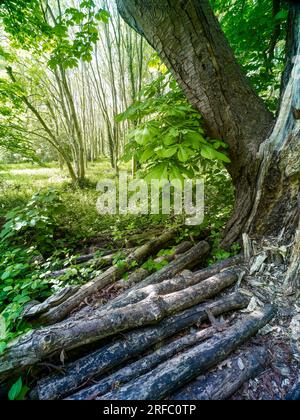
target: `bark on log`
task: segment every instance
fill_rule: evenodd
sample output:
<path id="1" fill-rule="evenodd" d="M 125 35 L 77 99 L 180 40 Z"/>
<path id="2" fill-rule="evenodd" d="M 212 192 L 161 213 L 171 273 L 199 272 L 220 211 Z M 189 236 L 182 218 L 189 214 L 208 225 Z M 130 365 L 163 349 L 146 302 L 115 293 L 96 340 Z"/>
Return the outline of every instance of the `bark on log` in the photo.
<path id="1" fill-rule="evenodd" d="M 138 302 L 140 299 L 139 297 L 147 287 L 152 287 L 163 282 L 164 278 L 170 279 L 170 283 L 180 283 L 180 279 L 171 279 L 171 275 L 174 271 L 179 269 L 179 266 L 183 267 L 182 264 L 186 264 L 188 260 L 185 254 L 180 260 L 180 265 L 179 260 L 175 261 L 176 266 L 175 270 L 169 266 L 150 276 L 144 281 L 138 284 L 127 292 L 127 294 L 123 294 L 99 310 L 105 310 L 105 311 L 124 307 L 134 302 Z M 194 285 L 215 275 L 227 268 L 232 267 L 242 262 L 243 262 L 243 255 L 239 255 L 226 260 L 225 260 L 208 268 L 195 272 L 189 282 L 189 286 Z M 168 287 L 168 283 L 165 282 L 166 288 Z M 179 289 L 172 289 L 175 290 L 180 290 L 180 286 Z M 162 288 L 163 291 L 164 286 Z"/>
<path id="2" fill-rule="evenodd" d="M 245 353 L 240 353 L 235 357 L 228 359 L 227 366 L 221 370 L 217 370 L 199 378 L 173 395 L 170 400 L 177 400 L 175 401 L 186 400 L 227 400 L 246 382 L 262 373 L 267 364 L 268 358 L 268 353 L 266 349 L 262 347 L 258 347 L 250 350 Z"/>
<path id="3" fill-rule="evenodd" d="M 181 291 L 163 296 L 151 295 L 146 299 L 138 303 L 97 315 L 90 316 L 82 320 L 71 320 L 67 322 L 47 327 L 41 328 L 26 334 L 10 344 L 0 358 L 0 375 L 17 368 L 33 365 L 45 359 L 54 353 L 77 348 L 130 329 L 157 323 L 168 316 L 198 304 L 216 295 L 236 282 L 238 277 L 234 271 L 222 272 L 219 278 L 212 277 L 199 284 Z"/>
<path id="4" fill-rule="evenodd" d="M 300 399 L 300 381 L 287 395 L 285 399 L 285 400 L 290 401 L 299 401 Z"/>
<path id="5" fill-rule="evenodd" d="M 76 293 L 56 307 L 51 309 L 42 315 L 39 321 L 45 324 L 54 324 L 64 319 L 73 310 L 77 307 L 89 296 L 101 290 L 110 284 L 115 282 L 120 279 L 125 272 L 129 270 L 133 263 L 142 263 L 150 255 L 156 252 L 173 239 L 176 233 L 176 229 L 164 233 L 158 238 L 137 249 L 127 257 L 122 266 L 113 266 L 93 280 L 80 288 Z"/>
<path id="6" fill-rule="evenodd" d="M 115 253 L 110 253 L 104 256 L 98 257 L 94 256 L 94 257 L 89 259 L 88 261 L 74 264 L 72 267 L 67 267 L 63 269 L 49 273 L 46 277 L 47 278 L 56 278 L 64 275 L 68 273 L 68 271 L 72 269 L 73 268 L 78 269 L 78 270 L 85 267 L 93 267 L 96 269 L 102 269 L 112 265 L 113 261 L 117 253 L 123 253 L 125 257 L 126 255 L 127 257 L 130 253 L 134 252 L 134 248 L 130 249 L 121 249 L 118 251 L 113 252 Z"/>
<path id="7" fill-rule="evenodd" d="M 107 394 L 96 399 L 103 400 L 158 400 L 162 399 L 199 375 L 202 374 L 215 365 L 226 358 L 229 354 L 254 335 L 270 321 L 274 317 L 275 313 L 274 307 L 269 306 L 262 311 L 255 311 L 251 315 L 247 316 L 224 332 L 217 334 L 212 338 L 201 344 L 196 346 L 180 355 L 169 360 L 150 372 L 142 376 L 137 380 L 132 381 L 122 387 L 118 390 Z"/>
<path id="8" fill-rule="evenodd" d="M 124 289 L 128 289 L 139 283 L 150 275 L 149 271 L 144 268 L 139 268 L 130 275 L 127 280 L 123 280 L 123 279 L 116 283 L 116 288 Z M 154 262 L 157 264 L 161 263 L 165 261 L 169 263 L 178 258 L 178 256 L 183 254 L 190 250 L 193 246 L 193 242 L 186 241 L 176 246 L 173 254 L 167 255 L 163 255 L 155 259 Z"/>
<path id="9" fill-rule="evenodd" d="M 176 340 L 145 357 L 121 369 L 110 376 L 102 380 L 96 384 L 77 393 L 66 399 L 69 400 L 92 400 L 111 391 L 117 386 L 118 387 L 150 371 L 160 364 L 171 358 L 180 352 L 189 348 L 213 336 L 215 329 L 212 327 L 186 336 Z"/>
<path id="10" fill-rule="evenodd" d="M 90 254 L 82 255 L 75 259 L 74 263 L 75 265 L 79 265 L 90 261 L 91 260 L 95 259 L 97 254 L 95 253 Z M 109 250 L 105 249 L 99 249 L 98 248 L 97 253 L 101 253 L 101 256 L 104 257 L 115 253 L 118 252 L 118 249 L 113 249 Z"/>
<path id="11" fill-rule="evenodd" d="M 157 284 L 153 284 L 136 290 L 131 291 L 128 295 L 125 301 L 122 302 L 122 306 L 118 306 L 118 308 L 125 308 L 126 306 L 136 304 L 146 299 L 152 295 L 162 296 L 185 290 L 190 287 L 197 285 L 201 280 L 199 282 L 197 274 L 194 276 L 192 272 L 187 271 L 178 276 L 173 279 L 169 279 Z M 218 282 L 232 274 L 233 273 L 229 271 L 225 271 L 210 278 L 212 282 Z M 112 310 L 117 310 L 114 306 Z"/>
<path id="12" fill-rule="evenodd" d="M 172 278 L 180 272 L 187 268 L 189 268 L 200 263 L 205 258 L 208 253 L 210 248 L 207 242 L 203 241 L 196 245 L 191 249 L 182 255 L 168 265 L 157 272 L 151 275 L 115 299 L 103 306 L 99 306 L 99 312 L 105 312 L 115 309 L 124 307 L 130 303 L 128 296 L 141 288 L 152 284 L 156 284 L 168 279 Z M 75 315 L 75 319 L 83 319 L 94 310 L 90 308 L 83 308 L 80 312 Z"/>
<path id="13" fill-rule="evenodd" d="M 39 399 L 46 400 L 58 399 L 71 394 L 77 390 L 82 384 L 86 383 L 91 379 L 100 376 L 130 359 L 138 356 L 151 347 L 169 337 L 195 324 L 199 324 L 208 319 L 207 309 L 216 316 L 229 312 L 245 308 L 249 303 L 249 298 L 238 292 L 217 301 L 199 305 L 164 320 L 156 326 L 145 327 L 135 331 L 127 333 L 114 342 L 107 345 L 87 356 L 71 364 L 66 367 L 64 374 L 56 374 L 39 381 L 35 392 Z"/>
<path id="14" fill-rule="evenodd" d="M 197 277 L 197 281 L 199 282 L 215 275 L 228 268 L 236 266 L 243 263 L 244 261 L 244 257 L 243 253 L 238 255 L 222 261 L 211 266 L 207 268 L 202 269 L 194 273 L 194 276 Z"/>

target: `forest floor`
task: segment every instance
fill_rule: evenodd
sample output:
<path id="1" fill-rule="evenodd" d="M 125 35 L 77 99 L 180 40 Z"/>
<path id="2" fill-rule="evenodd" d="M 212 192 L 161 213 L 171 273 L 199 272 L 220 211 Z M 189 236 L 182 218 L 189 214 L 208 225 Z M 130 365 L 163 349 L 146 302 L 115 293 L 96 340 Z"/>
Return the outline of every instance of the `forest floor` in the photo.
<path id="1" fill-rule="evenodd" d="M 59 248 L 65 248 L 65 253 L 81 255 L 97 252 L 98 249 L 109 251 L 116 248 L 130 248 L 128 238 L 145 231 L 160 230 L 174 226 L 177 220 L 159 216 L 144 216 L 134 217 L 129 215 L 120 217 L 112 216 L 101 216 L 97 213 L 96 206 L 98 195 L 95 184 L 101 179 L 114 177 L 107 160 L 90 165 L 88 176 L 89 182 L 85 188 L 80 190 L 71 186 L 67 178 L 56 165 L 50 164 L 45 167 L 30 164 L 8 165 L 0 165 L 0 224 L 6 214 L 17 206 L 24 206 L 35 192 L 41 189 L 53 188 L 60 194 L 65 210 L 61 217 L 59 229 L 61 237 Z M 295 347 L 292 339 L 293 333 L 293 322 L 299 320 L 300 326 L 300 307 L 295 302 L 295 298 L 282 295 L 280 291 L 284 279 L 277 274 L 284 266 L 283 261 L 268 248 L 267 252 L 271 252 L 274 263 L 262 267 L 263 263 L 256 268 L 255 275 L 248 276 L 246 271 L 242 281 L 241 289 L 253 297 L 250 304 L 250 311 L 268 304 L 274 304 L 280 309 L 276 318 L 252 340 L 240 350 L 263 346 L 267 348 L 269 356 L 269 364 L 265 371 L 256 378 L 246 382 L 243 386 L 231 399 L 236 400 L 277 400 L 284 399 L 287 393 L 299 380 L 299 369 L 300 353 Z M 110 301 L 121 293 L 112 287 L 91 297 L 88 304 Z M 215 254 L 210 256 L 209 265 L 230 255 L 224 255 L 221 250 L 214 250 Z M 187 229 L 181 232 L 178 238 L 178 243 L 191 238 L 193 233 Z M 207 225 L 200 234 L 204 240 L 207 231 Z M 215 368 L 223 370 L 224 363 Z M 212 246 L 214 241 L 213 234 L 210 239 Z"/>
<path id="2" fill-rule="evenodd" d="M 136 217 L 130 216 L 119 217 L 107 215 L 103 216 L 99 215 L 96 208 L 96 203 L 99 195 L 96 189 L 97 183 L 104 179 L 114 179 L 114 174 L 107 159 L 97 163 L 90 163 L 87 172 L 87 185 L 82 189 L 73 187 L 65 171 L 61 171 L 57 165 L 50 163 L 44 166 L 34 165 L 29 163 L 13 164 L 0 164 L 0 222 L 8 212 L 18 206 L 24 206 L 35 192 L 43 189 L 52 188 L 59 194 L 65 208 L 61 218 L 60 228 L 66 239 L 66 247 L 73 248 L 80 250 L 88 244 L 99 243 L 98 236 L 106 234 L 114 239 L 119 239 L 128 232 L 143 229 L 146 220 L 149 227 L 167 223 L 167 218 L 155 217 Z"/>

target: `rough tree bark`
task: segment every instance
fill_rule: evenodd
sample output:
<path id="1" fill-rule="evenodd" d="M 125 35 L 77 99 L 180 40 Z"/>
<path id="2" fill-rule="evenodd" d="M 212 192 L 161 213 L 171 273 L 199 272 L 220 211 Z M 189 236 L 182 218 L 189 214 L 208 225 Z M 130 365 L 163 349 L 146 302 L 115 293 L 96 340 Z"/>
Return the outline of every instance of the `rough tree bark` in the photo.
<path id="1" fill-rule="evenodd" d="M 24 335 L 9 344 L 4 354 L 0 356 L 0 377 L 15 369 L 19 369 L 36 364 L 52 355 L 65 349 L 72 350 L 98 341 L 107 337 L 136 328 L 157 323 L 167 317 L 210 299 L 231 286 L 238 280 L 237 274 L 230 270 L 222 273 L 217 277 L 212 277 L 200 283 L 177 292 L 160 296 L 156 294 L 152 294 L 142 301 L 119 309 L 108 311 L 100 315 L 94 314 L 83 319 L 75 320 L 70 319 L 64 322 L 35 330 Z"/>
<path id="2" fill-rule="evenodd" d="M 234 213 L 227 227 L 224 243 L 229 243 L 239 238 L 243 232 L 261 235 L 277 235 L 285 227 L 287 242 L 290 242 L 299 223 L 300 147 L 299 139 L 300 109 L 300 3 L 290 2 L 290 14 L 288 27 L 287 62 L 283 85 L 281 107 L 276 124 L 271 114 L 263 102 L 252 89 L 245 77 L 207 0 L 117 0 L 119 12 L 128 23 L 148 40 L 169 67 L 192 103 L 200 112 L 205 120 L 208 131 L 212 136 L 223 139 L 229 146 L 229 151 L 232 162 L 228 168 L 236 188 L 236 203 Z M 294 281 L 299 275 L 299 254 L 295 255 L 289 277 L 289 282 Z"/>
<path id="3" fill-rule="evenodd" d="M 145 357 L 140 359 L 137 361 L 124 367 L 118 371 L 107 377 L 90 387 L 82 390 L 68 398 L 68 400 L 92 400 L 106 394 L 116 387 L 116 384 L 119 387 L 123 384 L 127 383 L 150 371 L 155 368 L 160 364 L 166 361 L 181 352 L 212 337 L 216 331 L 211 327 L 185 336 L 173 341 L 167 345 L 162 347 Z"/>
<path id="4" fill-rule="evenodd" d="M 137 357 L 167 339 L 194 325 L 199 325 L 203 322 L 208 319 L 208 310 L 216 317 L 222 314 L 244 308 L 249 304 L 249 299 L 244 295 L 239 293 L 235 293 L 219 300 L 199 305 L 164 320 L 157 325 L 142 328 L 120 335 L 117 339 L 94 352 L 66 366 L 63 373 L 52 375 L 39 381 L 34 392 L 36 398 L 45 400 L 62 398 L 73 393 L 93 379 L 97 378 L 123 364 L 130 359 Z"/>
<path id="5" fill-rule="evenodd" d="M 204 342 L 161 364 L 150 372 L 141 376 L 118 389 L 95 399 L 104 400 L 159 400 L 165 397 L 207 370 L 226 358 L 229 354 L 254 335 L 267 324 L 274 317 L 275 312 L 273 307 L 268 306 L 262 311 L 256 311 L 249 315 L 244 317 L 237 323 L 228 328 L 225 332 L 221 332 Z"/>
<path id="6" fill-rule="evenodd" d="M 172 396 L 171 400 L 226 400 L 232 396 L 235 392 L 239 390 L 244 383 L 262 373 L 266 366 L 268 361 L 268 353 L 266 348 L 262 347 L 252 348 L 246 352 L 239 352 L 237 356 L 229 358 L 226 362 L 226 367 L 221 368 L 202 376 L 182 389 Z"/>

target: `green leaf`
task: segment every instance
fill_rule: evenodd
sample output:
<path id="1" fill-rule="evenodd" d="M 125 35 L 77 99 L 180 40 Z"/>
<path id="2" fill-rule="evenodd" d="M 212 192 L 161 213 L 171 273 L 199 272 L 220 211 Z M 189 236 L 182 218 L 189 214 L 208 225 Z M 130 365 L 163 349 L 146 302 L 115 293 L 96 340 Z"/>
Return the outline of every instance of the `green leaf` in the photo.
<path id="1" fill-rule="evenodd" d="M 11 388 L 8 395 L 9 400 L 13 401 L 16 400 L 20 393 L 21 393 L 23 385 L 21 376 L 18 380 Z"/>
<path id="2" fill-rule="evenodd" d="M 24 385 L 21 390 L 17 397 L 16 396 L 16 400 L 24 400 L 28 392 L 29 392 L 30 388 Z"/>
<path id="3" fill-rule="evenodd" d="M 203 158 L 211 160 L 215 160 L 216 159 L 215 150 L 212 148 L 208 146 L 203 146 L 201 150 L 201 154 Z"/>
<path id="4" fill-rule="evenodd" d="M 150 130 L 146 127 L 144 129 L 140 130 L 136 130 L 135 139 L 138 144 L 142 145 L 146 145 L 151 141 L 152 137 Z"/>
<path id="5" fill-rule="evenodd" d="M 178 157 L 179 161 L 184 163 L 188 161 L 191 156 L 192 156 L 194 152 L 189 149 L 184 147 L 180 147 L 178 153 Z"/>
<path id="6" fill-rule="evenodd" d="M 196 132 L 188 132 L 185 136 L 185 140 L 187 140 L 191 144 L 194 149 L 197 149 L 201 147 L 201 144 L 206 143 L 206 141 L 202 135 L 200 133 Z"/>
<path id="7" fill-rule="evenodd" d="M 217 159 L 225 163 L 229 163 L 231 162 L 230 158 L 223 153 L 216 151 L 215 152 L 216 159 Z"/>
<path id="8" fill-rule="evenodd" d="M 170 135 L 166 135 L 168 136 L 163 137 L 163 143 L 167 146 L 169 146 L 175 143 L 176 141 L 176 137 Z"/>
<path id="9" fill-rule="evenodd" d="M 178 149 L 176 145 L 175 147 L 174 147 L 167 149 L 161 149 L 156 152 L 159 157 L 164 158 L 170 158 L 174 156 L 177 152 Z"/>
<path id="10" fill-rule="evenodd" d="M 275 20 L 286 20 L 288 17 L 288 11 L 286 10 L 282 10 L 275 16 Z"/>
<path id="11" fill-rule="evenodd" d="M 3 354 L 7 347 L 7 343 L 5 342 L 0 342 L 0 355 Z"/>
<path id="12" fill-rule="evenodd" d="M 158 179 L 156 180 L 167 179 L 168 177 L 168 167 L 165 163 L 161 163 L 154 167 L 155 168 L 150 169 L 145 178 L 145 179 L 151 181 L 149 180 Z"/>
<path id="13" fill-rule="evenodd" d="M 155 155 L 155 153 L 153 149 L 152 148 L 150 149 L 146 149 L 141 156 L 139 160 L 141 162 L 139 163 L 144 163 L 148 161 L 149 159 Z"/>

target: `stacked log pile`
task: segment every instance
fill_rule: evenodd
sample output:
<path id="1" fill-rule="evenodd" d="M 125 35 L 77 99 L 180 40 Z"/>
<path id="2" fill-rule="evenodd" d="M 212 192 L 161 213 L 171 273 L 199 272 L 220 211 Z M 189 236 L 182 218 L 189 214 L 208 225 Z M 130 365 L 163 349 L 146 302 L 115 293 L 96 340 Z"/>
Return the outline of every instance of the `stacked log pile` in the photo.
<path id="1" fill-rule="evenodd" d="M 216 373 L 208 371 L 228 357 L 262 328 L 271 321 L 275 314 L 273 306 L 247 315 L 240 315 L 234 320 L 221 323 L 216 319 L 222 315 L 234 313 L 249 306 L 250 297 L 238 292 L 229 290 L 238 283 L 240 268 L 244 258 L 240 255 L 207 268 L 196 271 L 190 270 L 203 265 L 210 248 L 208 243 L 204 241 L 197 244 L 186 242 L 175 247 L 174 252 L 166 257 L 167 265 L 151 275 L 141 265 L 150 255 L 155 256 L 158 251 L 174 240 L 176 232 L 170 231 L 129 253 L 123 266 L 111 266 L 98 277 L 81 288 L 64 290 L 44 303 L 31 304 L 23 314 L 27 320 L 39 322 L 41 326 L 11 343 L 0 358 L 0 380 L 29 367 L 37 367 L 51 360 L 59 360 L 61 353 L 69 355 L 73 360 L 62 368 L 62 372 L 45 375 L 38 381 L 30 397 L 45 400 L 61 399 L 78 400 L 107 399 L 155 399 L 172 398 L 185 399 L 187 395 L 194 395 L 196 399 L 223 399 L 228 397 L 247 380 L 260 372 L 267 359 L 265 349 L 254 349 L 252 354 L 246 353 L 233 360 L 230 366 L 243 365 L 243 369 L 232 368 Z M 105 305 L 94 307 L 85 307 L 78 312 L 73 312 L 91 295 L 112 286 L 121 291 L 120 295 Z M 126 285 L 121 276 L 133 266 L 137 268 L 129 276 L 130 282 Z"/>

